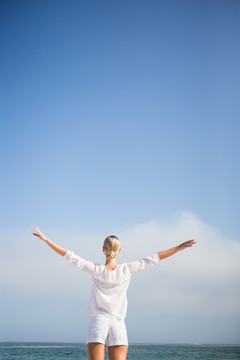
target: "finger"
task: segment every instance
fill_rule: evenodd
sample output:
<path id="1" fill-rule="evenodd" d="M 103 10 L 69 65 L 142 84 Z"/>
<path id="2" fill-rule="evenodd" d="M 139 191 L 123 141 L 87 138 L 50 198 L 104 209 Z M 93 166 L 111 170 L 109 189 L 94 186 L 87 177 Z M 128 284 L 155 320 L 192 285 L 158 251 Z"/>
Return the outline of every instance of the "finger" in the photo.
<path id="1" fill-rule="evenodd" d="M 195 242 L 197 241 L 191 240 L 189 244 L 189 246 L 191 246 L 197 243 Z"/>

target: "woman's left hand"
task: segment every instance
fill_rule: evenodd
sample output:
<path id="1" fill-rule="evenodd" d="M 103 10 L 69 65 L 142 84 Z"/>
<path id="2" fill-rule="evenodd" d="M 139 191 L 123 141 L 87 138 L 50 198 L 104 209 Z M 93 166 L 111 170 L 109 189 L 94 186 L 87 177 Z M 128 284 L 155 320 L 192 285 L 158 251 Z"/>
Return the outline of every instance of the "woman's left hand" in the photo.
<path id="1" fill-rule="evenodd" d="M 48 239 L 40 230 L 35 224 L 32 228 L 33 229 L 37 232 L 32 234 L 36 236 L 38 237 L 42 240 L 46 242 Z"/>

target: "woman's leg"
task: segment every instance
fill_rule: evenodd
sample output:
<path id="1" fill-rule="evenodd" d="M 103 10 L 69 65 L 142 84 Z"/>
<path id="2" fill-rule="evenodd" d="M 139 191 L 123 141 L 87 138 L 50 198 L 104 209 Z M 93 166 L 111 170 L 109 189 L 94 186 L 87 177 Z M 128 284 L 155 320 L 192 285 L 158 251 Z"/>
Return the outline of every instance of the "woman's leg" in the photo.
<path id="1" fill-rule="evenodd" d="M 105 354 L 105 344 L 94 342 L 96 343 L 89 343 L 87 344 L 88 354 L 88 359 L 91 360 L 104 360 Z"/>
<path id="2" fill-rule="evenodd" d="M 128 347 L 127 345 L 119 345 L 117 346 L 110 346 L 108 347 L 109 357 L 110 360 L 126 360 L 127 355 Z"/>

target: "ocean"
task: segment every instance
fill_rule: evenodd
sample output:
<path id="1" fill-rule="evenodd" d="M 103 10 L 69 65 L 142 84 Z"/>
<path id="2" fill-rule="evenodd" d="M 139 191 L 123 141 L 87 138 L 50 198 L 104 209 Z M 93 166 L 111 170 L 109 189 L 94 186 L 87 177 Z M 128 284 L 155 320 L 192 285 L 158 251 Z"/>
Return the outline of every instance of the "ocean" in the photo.
<path id="1" fill-rule="evenodd" d="M 194 360 L 207 360 L 218 359 L 216 360 L 240 359 L 240 345 L 211 345 L 197 344 L 193 345 L 185 344 L 130 344 L 129 347 L 127 359 L 130 360 L 156 360 L 154 359 L 175 360 L 185 359 Z M 8 342 L 2 342 L 0 345 L 0 359 L 9 360 L 71 360 L 87 360 L 87 349 L 85 344 L 69 343 L 30 343 Z M 105 359 L 108 359 L 107 350 Z"/>

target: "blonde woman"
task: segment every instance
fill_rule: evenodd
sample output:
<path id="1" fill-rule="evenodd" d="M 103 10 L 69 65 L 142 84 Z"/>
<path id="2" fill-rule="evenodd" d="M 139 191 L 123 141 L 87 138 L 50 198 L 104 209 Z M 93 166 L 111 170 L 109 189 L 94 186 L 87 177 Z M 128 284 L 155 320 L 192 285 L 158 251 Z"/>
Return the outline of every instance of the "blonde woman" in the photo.
<path id="1" fill-rule="evenodd" d="M 65 258 L 69 264 L 91 275 L 92 279 L 92 290 L 88 310 L 88 314 L 92 317 L 88 329 L 87 339 L 88 359 L 93 360 L 104 360 L 106 341 L 108 344 L 109 360 L 125 360 L 127 356 L 128 346 L 128 341 L 126 328 L 124 320 L 127 310 L 127 302 L 126 293 L 132 275 L 138 272 L 146 269 L 158 264 L 159 261 L 191 246 L 196 243 L 193 239 L 167 250 L 158 252 L 150 256 L 137 261 L 118 265 L 116 261 L 116 256 L 121 250 L 121 245 L 119 239 L 113 235 L 107 237 L 104 242 L 103 247 L 103 251 L 106 258 L 105 265 L 95 264 L 82 258 L 74 253 L 58 245 L 45 236 L 35 224 L 32 228 L 37 233 L 32 233 L 42 240 L 57 253 Z"/>

